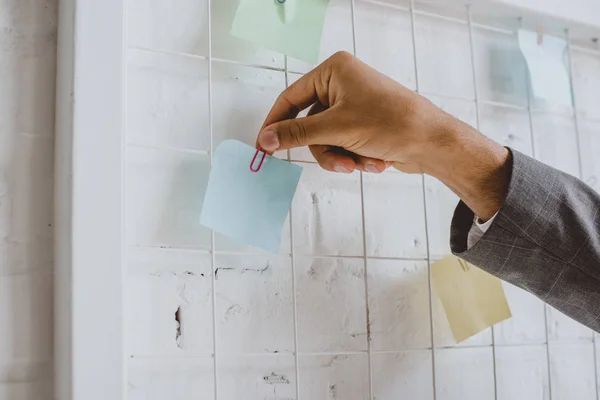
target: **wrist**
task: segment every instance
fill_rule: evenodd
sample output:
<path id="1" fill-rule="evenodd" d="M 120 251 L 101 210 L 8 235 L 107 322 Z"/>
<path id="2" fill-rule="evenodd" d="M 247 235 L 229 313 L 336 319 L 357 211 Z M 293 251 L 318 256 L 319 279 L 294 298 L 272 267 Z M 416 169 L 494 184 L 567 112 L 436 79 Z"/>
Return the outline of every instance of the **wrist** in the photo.
<path id="1" fill-rule="evenodd" d="M 510 152 L 502 146 L 483 135 L 468 125 L 460 121 L 444 126 L 444 131 L 435 136 L 426 156 L 421 164 L 424 172 L 438 179 L 457 194 L 478 217 L 487 220 L 497 213 L 503 203 L 507 193 L 512 169 Z"/>

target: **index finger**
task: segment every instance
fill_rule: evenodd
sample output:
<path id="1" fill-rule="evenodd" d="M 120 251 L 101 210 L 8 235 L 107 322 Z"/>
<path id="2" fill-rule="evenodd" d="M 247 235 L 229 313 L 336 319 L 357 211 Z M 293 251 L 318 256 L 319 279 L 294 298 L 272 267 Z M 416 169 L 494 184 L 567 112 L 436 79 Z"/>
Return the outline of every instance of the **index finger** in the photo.
<path id="1" fill-rule="evenodd" d="M 331 71 L 326 61 L 315 68 L 284 90 L 278 97 L 266 118 L 261 128 L 261 131 L 271 124 L 284 120 L 295 118 L 300 112 L 318 101 L 323 105 L 328 106 L 328 89 Z"/>

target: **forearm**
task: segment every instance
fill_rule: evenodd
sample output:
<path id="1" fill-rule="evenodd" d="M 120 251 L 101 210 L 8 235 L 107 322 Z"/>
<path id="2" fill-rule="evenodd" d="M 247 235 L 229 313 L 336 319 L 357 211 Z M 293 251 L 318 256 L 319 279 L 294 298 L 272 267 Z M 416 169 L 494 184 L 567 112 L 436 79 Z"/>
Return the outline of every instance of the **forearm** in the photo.
<path id="1" fill-rule="evenodd" d="M 454 121 L 444 128 L 446 132 L 440 133 L 446 138 L 436 145 L 431 146 L 431 150 L 422 165 L 424 172 L 438 179 L 458 195 L 461 200 L 481 219 L 487 220 L 497 213 L 505 199 L 508 189 L 511 176 L 511 155 L 507 149 L 484 136 L 468 125 L 459 121 Z"/>

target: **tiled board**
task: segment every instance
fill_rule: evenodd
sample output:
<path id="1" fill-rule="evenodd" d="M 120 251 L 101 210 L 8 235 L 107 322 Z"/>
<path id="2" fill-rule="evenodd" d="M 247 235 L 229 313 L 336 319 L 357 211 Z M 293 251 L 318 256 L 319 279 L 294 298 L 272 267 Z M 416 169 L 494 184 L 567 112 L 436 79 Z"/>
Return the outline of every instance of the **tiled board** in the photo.
<path id="1" fill-rule="evenodd" d="M 591 342 L 593 339 L 593 331 L 587 327 L 572 319 L 549 305 L 546 305 L 547 310 L 548 334 L 548 341 L 584 341 Z"/>
<path id="2" fill-rule="evenodd" d="M 346 352 L 367 351 L 367 339 L 368 333 L 366 311 L 365 288 L 365 276 L 364 261 L 360 259 L 341 259 L 298 257 L 295 266 L 298 337 L 298 350 L 302 353 Z"/>
<path id="3" fill-rule="evenodd" d="M 127 242 L 129 246 L 144 246 L 174 248 L 210 249 L 210 231 L 200 225 L 198 221 L 208 180 L 209 168 L 209 160 L 208 156 L 175 151 L 129 147 L 128 152 L 127 179 L 127 209 L 128 221 Z"/>
<path id="4" fill-rule="evenodd" d="M 276 98 L 285 88 L 285 74 L 281 72 L 213 61 L 212 72 L 212 104 L 213 132 L 215 149 L 221 141 L 228 139 L 237 139 L 249 145 L 254 146 L 261 127 Z"/>
<path id="5" fill-rule="evenodd" d="M 220 358 L 218 379 L 219 393 L 219 398 L 228 400 L 249 399 L 271 399 L 284 400 L 296 398 L 296 373 L 294 356 L 289 354 L 282 354 L 272 355 L 225 356 Z"/>
<path id="6" fill-rule="evenodd" d="M 579 173 L 577 134 L 574 118 L 556 114 L 533 112 L 532 117 L 533 141 L 534 141 L 535 155 L 537 159 L 573 176 L 578 177 Z"/>
<path id="7" fill-rule="evenodd" d="M 432 354 L 431 350 L 414 350 L 394 353 L 373 353 L 372 358 L 373 383 L 373 399 L 386 399 L 403 398 L 410 399 L 429 400 L 434 398 L 433 381 Z"/>
<path id="8" fill-rule="evenodd" d="M 594 362 L 594 345 L 591 343 L 549 344 L 550 365 L 550 382 L 553 399 L 572 399 L 591 400 L 596 399 L 596 380 Z"/>
<path id="9" fill-rule="evenodd" d="M 215 307 L 218 338 L 217 343 L 219 354 L 229 355 L 270 353 L 275 354 L 290 354 L 294 352 L 294 334 L 292 278 L 291 261 L 289 257 L 240 256 L 235 255 L 217 255 L 215 262 L 215 280 L 216 302 Z"/>
<path id="10" fill-rule="evenodd" d="M 236 61 L 248 64 L 282 68 L 284 67 L 284 56 L 274 51 L 268 50 L 236 37 L 230 34 L 230 30 L 233 23 L 236 10 L 241 0 L 220 0 L 218 1 L 211 1 L 211 21 L 212 57 L 219 59 L 223 59 Z"/>
<path id="11" fill-rule="evenodd" d="M 351 0 L 329 0 L 325 17 L 325 21 L 322 34 L 321 47 L 319 57 L 319 62 L 323 61 L 338 51 L 346 51 L 353 54 L 353 33 Z M 313 64 L 290 57 L 287 65 L 289 71 L 305 73 L 314 68 Z"/>
<path id="12" fill-rule="evenodd" d="M 600 86 L 600 53 L 596 54 L 591 54 L 573 50 L 572 52 L 573 74 L 573 88 L 578 112 L 583 118 L 587 119 L 600 120 Z"/>
<path id="13" fill-rule="evenodd" d="M 427 258 L 427 240 L 425 226 L 422 176 L 405 174 L 394 170 L 388 170 L 381 174 L 363 174 L 365 222 L 367 255 L 381 257 L 420 258 Z"/>
<path id="14" fill-rule="evenodd" d="M 580 134 L 580 142 L 582 169 L 582 180 L 598 192 L 600 192 L 600 159 L 597 154 L 600 154 L 600 121 L 596 121 L 580 120 L 579 124 Z"/>
<path id="15" fill-rule="evenodd" d="M 490 101 L 517 105 L 525 107 L 528 103 L 527 93 L 527 71 L 525 61 L 520 50 L 516 33 L 510 34 L 478 28 L 473 28 L 473 41 L 475 68 L 477 80 L 478 99 L 485 101 Z"/>
<path id="16" fill-rule="evenodd" d="M 394 351 L 410 349 L 422 349 L 431 347 L 431 329 L 429 307 L 429 284 L 427 262 L 413 261 L 378 260 L 368 259 L 369 315 L 371 342 L 371 350 L 376 351 Z"/>
<path id="17" fill-rule="evenodd" d="M 495 398 L 494 391 L 494 369 L 492 347 L 483 348 L 465 348 L 443 349 L 436 351 L 436 399 L 445 400 L 455 399 L 468 400 L 491 400 Z"/>
<path id="18" fill-rule="evenodd" d="M 433 260 L 440 259 L 451 253 L 449 244 L 450 234 L 450 225 L 454 210 L 459 200 L 458 196 L 445 186 L 438 180 L 429 176 L 425 176 L 425 191 L 427 215 L 427 220 L 429 236 L 430 255 Z"/>
<path id="19" fill-rule="evenodd" d="M 541 300 L 530 293 L 506 282 L 503 282 L 503 286 L 511 312 L 512 318 L 506 320 L 494 326 L 495 340 L 495 345 L 540 344 L 546 342 L 546 324 L 545 305 Z"/>
<path id="20" fill-rule="evenodd" d="M 525 109 L 517 109 L 495 105 L 481 104 L 479 109 L 480 115 L 480 131 L 487 136 L 497 142 L 527 155 L 532 156 L 533 152 L 529 112 Z"/>
<path id="21" fill-rule="evenodd" d="M 219 399 L 247 397 L 276 399 L 309 398 L 369 398 L 369 363 L 366 334 L 370 332 L 372 391 L 375 398 L 433 398 L 435 368 L 437 399 L 486 399 L 494 396 L 494 368 L 491 328 L 456 346 L 437 297 L 433 294 L 433 317 L 429 313 L 425 211 L 427 215 L 431 258 L 435 261 L 448 253 L 449 223 L 458 197 L 431 178 L 426 178 L 425 202 L 421 178 L 390 171 L 380 175 L 363 174 L 366 262 L 364 258 L 360 174 L 342 175 L 321 171 L 316 164 L 300 163 L 306 168 L 293 207 L 293 250 L 288 220 L 283 232 L 281 255 L 273 256 L 215 235 L 215 336 L 218 352 L 217 371 L 213 370 L 212 304 L 210 232 L 197 225 L 208 169 L 210 138 L 208 102 L 211 98 L 213 145 L 232 137 L 252 145 L 266 115 L 278 94 L 285 88 L 286 73 L 261 67 L 284 68 L 284 57 L 229 35 L 230 20 L 239 0 L 212 2 L 212 94 L 209 98 L 207 3 L 187 1 L 172 4 L 161 0 L 129 2 L 128 101 L 128 246 L 128 302 L 139 310 L 129 318 L 139 326 L 129 331 L 129 399 L 211 398 L 217 378 Z M 570 385 L 581 385 L 583 397 L 591 392 L 594 367 L 583 350 L 562 350 L 563 346 L 593 347 L 590 331 L 566 319 L 523 290 L 504 285 L 514 317 L 494 327 L 498 399 L 547 399 L 550 385 L 553 393 L 568 394 Z M 523 65 L 515 46 L 515 35 L 474 28 L 473 44 L 481 131 L 496 141 L 543 160 L 569 172 L 577 171 L 575 127 L 571 109 L 533 102 L 534 144 L 531 139 Z M 420 89 L 437 105 L 470 125 L 478 125 L 467 24 L 416 13 L 416 50 Z M 412 89 L 416 84 L 409 12 L 394 2 L 391 8 L 380 2 L 354 1 L 357 56 Z M 573 57 L 575 92 L 579 110 L 584 180 L 600 176 L 594 159 L 595 133 L 595 57 L 576 53 Z M 328 10 L 321 60 L 338 50 L 352 51 L 352 14 L 349 0 L 334 0 Z M 175 317 L 181 289 L 192 294 L 189 308 L 181 311 L 182 331 L 194 339 L 177 343 Z M 567 354 L 576 358 L 576 371 L 584 371 L 583 383 L 556 360 L 567 360 Z M 305 73 L 313 66 L 289 58 L 288 70 Z M 291 151 L 293 160 L 313 161 L 308 148 Z M 551 342 L 551 380 L 549 384 L 545 342 L 547 331 Z M 296 377 L 294 332 L 297 324 L 299 381 Z M 430 318 L 433 322 L 435 366 L 432 359 Z M 302 75 L 287 73 L 289 84 Z M 132 341 L 147 331 L 143 341 Z"/>
<path id="22" fill-rule="evenodd" d="M 471 61 L 471 54 L 469 38 L 469 30 L 466 23 L 443 20 L 425 15 L 417 15 L 415 28 L 416 42 L 417 67 L 419 72 L 419 87 L 422 92 L 427 93 L 467 99 L 473 99 L 475 94 Z M 431 60 L 439 60 L 432 63 Z"/>
<path id="23" fill-rule="evenodd" d="M 369 381 L 368 358 L 367 354 L 355 354 L 351 355 L 299 355 L 299 390 L 301 399 L 352 399 L 361 400 L 369 398 Z"/>
<path id="24" fill-rule="evenodd" d="M 159 357 L 141 358 L 133 357 L 127 361 L 127 400 L 163 400 L 167 399 L 182 400 L 190 400 L 199 399 L 214 400 L 214 362 L 212 358 L 163 358 Z"/>
<path id="25" fill-rule="evenodd" d="M 135 248 L 128 251 L 125 298 L 126 346 L 127 353 L 135 356 L 190 357 L 210 357 L 213 353 L 212 279 L 210 255 L 204 253 L 154 248 Z"/>
<path id="26" fill-rule="evenodd" d="M 191 150 L 210 151 L 208 69 L 208 61 L 184 56 L 132 49 L 128 53 L 128 72 L 127 105 L 128 109 L 127 128 L 128 143 L 169 147 Z"/>
<path id="27" fill-rule="evenodd" d="M 127 5 L 127 33 L 129 45 L 164 51 L 177 52 L 204 56 L 208 55 L 208 0 L 187 0 L 174 2 L 167 0 L 128 0 Z"/>
<path id="28" fill-rule="evenodd" d="M 295 196 L 292 207 L 295 222 L 293 228 L 296 254 L 313 255 L 363 256 L 363 241 L 362 216 L 360 198 L 360 177 L 358 171 L 351 174 L 341 174 L 325 171 L 315 164 L 301 164 L 304 169 Z"/>
<path id="29" fill-rule="evenodd" d="M 498 396 L 498 400 L 550 400 L 550 392 L 547 353 L 546 345 L 533 345 L 531 346 L 514 346 L 506 347 L 504 346 L 496 347 L 495 362 L 496 360 L 496 373 Z"/>
<path id="30" fill-rule="evenodd" d="M 356 34 L 356 55 L 367 64 L 392 78 L 409 88 L 414 90 L 416 86 L 416 76 L 413 58 L 413 46 L 411 34 L 412 27 L 410 13 L 407 11 L 367 1 L 357 0 L 355 4 Z"/>

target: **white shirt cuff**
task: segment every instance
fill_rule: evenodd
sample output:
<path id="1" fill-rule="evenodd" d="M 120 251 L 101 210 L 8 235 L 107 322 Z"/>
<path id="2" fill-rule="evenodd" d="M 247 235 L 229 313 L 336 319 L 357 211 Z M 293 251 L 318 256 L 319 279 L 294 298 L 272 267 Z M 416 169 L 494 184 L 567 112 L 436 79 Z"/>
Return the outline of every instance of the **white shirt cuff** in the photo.
<path id="1" fill-rule="evenodd" d="M 493 222 L 496 217 L 498 213 L 497 212 L 494 216 L 484 223 L 480 222 L 479 218 L 475 215 L 472 226 L 468 234 L 467 241 L 467 249 L 469 249 L 478 242 L 481 238 L 487 231 Z"/>

